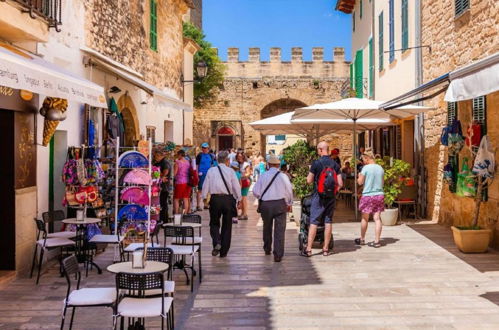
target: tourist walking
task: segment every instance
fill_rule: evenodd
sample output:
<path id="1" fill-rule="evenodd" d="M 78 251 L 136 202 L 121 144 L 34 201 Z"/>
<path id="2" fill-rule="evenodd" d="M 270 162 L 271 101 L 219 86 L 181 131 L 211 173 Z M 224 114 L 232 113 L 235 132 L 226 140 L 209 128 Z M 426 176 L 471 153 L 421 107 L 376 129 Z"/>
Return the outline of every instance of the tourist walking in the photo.
<path id="1" fill-rule="evenodd" d="M 284 254 L 284 250 L 286 223 L 287 214 L 290 210 L 293 202 L 293 192 L 291 183 L 288 177 L 279 171 L 280 163 L 280 159 L 274 155 L 270 155 L 268 162 L 269 166 L 269 170 L 262 175 L 260 177 L 253 188 L 253 194 L 259 201 L 259 205 L 258 210 L 261 214 L 263 222 L 263 247 L 266 255 L 270 255 L 272 251 L 272 240 L 273 242 L 274 262 L 280 262 Z"/>
<path id="2" fill-rule="evenodd" d="M 174 179 L 175 183 L 174 190 L 174 213 L 179 215 L 180 211 L 180 202 L 182 199 L 183 205 L 183 209 L 187 214 L 190 210 L 190 202 L 191 188 L 189 185 L 189 180 L 190 170 L 191 166 L 190 161 L 185 158 L 185 151 L 181 149 L 177 153 L 177 159 L 174 165 Z"/>
<path id="3" fill-rule="evenodd" d="M 230 163 L 230 166 L 234 171 L 238 180 L 240 185 L 241 185 L 241 176 L 240 167 L 238 162 L 234 161 L 235 162 Z M 237 215 L 232 218 L 232 222 L 237 224 L 238 223 L 238 219 Z"/>
<path id="4" fill-rule="evenodd" d="M 331 151 L 331 156 L 332 160 L 336 162 L 340 168 L 341 170 L 341 160 L 339 156 L 340 150 L 337 148 L 336 148 Z"/>
<path id="5" fill-rule="evenodd" d="M 171 170 L 171 166 L 169 162 L 166 158 L 165 152 L 159 149 L 155 149 L 153 154 L 154 156 L 154 161 L 153 165 L 160 168 L 160 177 L 159 179 L 161 183 L 160 186 L 160 222 L 168 223 L 168 209 L 169 187 L 170 182 L 169 178 Z"/>
<path id="6" fill-rule="evenodd" d="M 201 202 L 201 197 L 202 187 L 207 173 L 210 168 L 215 165 L 215 159 L 214 155 L 210 153 L 209 144 L 205 142 L 201 146 L 201 151 L 196 157 L 196 163 L 198 171 L 199 178 L 198 189 L 196 198 L 197 206 L 196 211 L 202 211 Z"/>
<path id="7" fill-rule="evenodd" d="M 247 198 L 251 184 L 251 179 L 252 173 L 250 164 L 247 160 L 245 155 L 242 151 L 238 151 L 236 155 L 235 160 L 239 163 L 241 176 L 241 193 L 242 197 L 241 204 L 241 215 L 239 216 L 239 220 L 248 220 L 248 214 L 247 216 L 248 206 L 248 198 Z"/>
<path id="8" fill-rule="evenodd" d="M 382 229 L 382 224 L 380 216 L 381 212 L 384 211 L 384 193 L 383 189 L 384 181 L 384 171 L 382 167 L 375 163 L 374 156 L 371 151 L 365 151 L 362 158 L 364 164 L 357 180 L 358 184 L 363 186 L 362 196 L 359 203 L 359 209 L 362 214 L 361 225 L 361 237 L 354 240 L 357 245 L 365 245 L 365 235 L 368 227 L 368 223 L 370 214 L 373 214 L 373 218 L 375 222 L 375 239 L 372 246 L 378 249 L 381 245 L 380 240 Z"/>
<path id="9" fill-rule="evenodd" d="M 214 256 L 226 257 L 231 244 L 232 217 L 237 216 L 237 210 L 240 206 L 241 194 L 241 187 L 234 171 L 228 167 L 229 163 L 228 152 L 220 151 L 217 158 L 218 166 L 209 169 L 203 184 L 202 193 L 202 197 L 206 198 L 209 193 L 211 195 L 209 208 L 210 218 L 210 233 L 212 240 L 213 247 L 212 254 Z M 222 217 L 222 225 L 219 224 Z"/>
<path id="10" fill-rule="evenodd" d="M 319 159 L 315 160 L 312 164 L 307 179 L 307 184 L 314 184 L 314 190 L 311 201 L 311 208 L 309 232 L 307 246 L 304 254 L 309 258 L 312 254 L 312 245 L 315 239 L 318 225 L 324 223 L 325 227 L 324 232 L 324 238 L 323 255 L 327 257 L 330 253 L 328 246 L 331 238 L 332 228 L 332 222 L 336 201 L 336 192 L 342 187 L 343 183 L 340 173 L 340 168 L 338 164 L 329 157 L 329 147 L 327 143 L 323 141 L 317 145 L 317 151 L 319 155 Z"/>

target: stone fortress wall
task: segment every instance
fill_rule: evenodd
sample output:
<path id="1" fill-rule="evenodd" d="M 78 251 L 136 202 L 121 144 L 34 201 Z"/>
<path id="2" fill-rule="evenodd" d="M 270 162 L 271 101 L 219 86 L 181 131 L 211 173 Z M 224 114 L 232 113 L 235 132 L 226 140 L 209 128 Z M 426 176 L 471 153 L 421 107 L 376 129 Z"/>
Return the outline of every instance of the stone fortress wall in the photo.
<path id="1" fill-rule="evenodd" d="M 341 99 L 341 87 L 349 81 L 349 62 L 344 59 L 344 48 L 333 48 L 334 61 L 324 61 L 324 48 L 320 47 L 313 48 L 313 61 L 303 61 L 303 50 L 299 47 L 292 48 L 291 61 L 281 61 L 281 48 L 270 48 L 270 61 L 261 61 L 260 48 L 250 48 L 248 61 L 240 61 L 238 48 L 228 48 L 228 60 L 224 63 L 226 68 L 224 85 L 217 91 L 216 98 L 210 103 L 199 109 L 195 109 L 194 120 L 194 144 L 198 145 L 203 142 L 209 142 L 213 149 L 221 150 L 219 133 L 222 127 L 228 127 L 234 132 L 233 141 L 233 148 L 243 147 L 248 153 L 262 151 L 265 143 L 265 137 L 250 127 L 249 123 L 258 120 L 290 111 L 298 107 Z M 327 138 L 335 147 L 339 147 L 346 154 L 351 154 L 351 136 L 331 136 Z"/>

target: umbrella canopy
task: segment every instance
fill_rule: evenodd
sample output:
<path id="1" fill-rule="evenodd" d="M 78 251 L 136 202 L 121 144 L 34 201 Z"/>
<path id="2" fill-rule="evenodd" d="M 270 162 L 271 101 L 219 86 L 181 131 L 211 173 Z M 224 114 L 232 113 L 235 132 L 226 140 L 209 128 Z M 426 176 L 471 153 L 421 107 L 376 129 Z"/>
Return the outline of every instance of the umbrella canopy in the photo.
<path id="1" fill-rule="evenodd" d="M 410 117 L 422 112 L 434 109 L 429 107 L 417 106 L 412 105 L 400 107 L 395 109 L 387 110 L 380 109 L 380 105 L 385 101 L 380 101 L 361 98 L 348 98 L 333 102 L 321 104 L 317 104 L 306 107 L 296 109 L 292 119 L 307 119 L 321 121 L 328 119 L 348 119 L 355 120 L 373 118 L 379 119 L 404 118 Z"/>

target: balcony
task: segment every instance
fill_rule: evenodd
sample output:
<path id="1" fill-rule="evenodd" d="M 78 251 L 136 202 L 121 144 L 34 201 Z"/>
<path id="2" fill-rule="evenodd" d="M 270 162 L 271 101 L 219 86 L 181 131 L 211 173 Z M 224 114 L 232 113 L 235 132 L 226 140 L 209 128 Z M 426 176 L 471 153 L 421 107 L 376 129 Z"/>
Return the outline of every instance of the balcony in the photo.
<path id="1" fill-rule="evenodd" d="M 9 2 L 17 3 L 23 13 L 29 13 L 30 17 L 34 19 L 39 18 L 47 22 L 49 28 L 54 28 L 57 32 L 61 31 L 59 27 L 62 24 L 61 19 L 62 4 L 62 0 L 10 0 Z M 0 0 L 0 2 L 5 2 L 8 0 Z"/>

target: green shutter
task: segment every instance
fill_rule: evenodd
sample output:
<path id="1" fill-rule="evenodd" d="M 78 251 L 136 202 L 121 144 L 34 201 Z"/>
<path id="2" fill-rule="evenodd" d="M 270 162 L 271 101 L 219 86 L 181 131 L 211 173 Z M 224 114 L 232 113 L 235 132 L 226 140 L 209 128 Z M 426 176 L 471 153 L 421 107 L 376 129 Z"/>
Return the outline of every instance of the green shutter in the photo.
<path id="1" fill-rule="evenodd" d="M 356 97 L 359 98 L 363 98 L 363 50 L 361 49 L 356 52 L 355 63 L 355 85 Z"/>
<path id="2" fill-rule="evenodd" d="M 350 66 L 350 88 L 353 89 L 354 89 L 354 63 L 351 63 Z"/>
<path id="3" fill-rule="evenodd" d="M 150 0 L 150 48 L 155 51 L 157 51 L 157 4 L 156 0 Z"/>
<path id="4" fill-rule="evenodd" d="M 394 8 L 394 0 L 389 0 L 389 62 L 392 63 L 395 59 L 395 42 L 394 39 L 395 35 Z"/>
<path id="5" fill-rule="evenodd" d="M 452 184 L 449 186 L 449 190 L 454 193 L 456 192 L 457 184 L 457 174 L 459 170 L 459 154 L 457 153 L 458 154 L 453 154 L 448 156 L 448 161 L 452 166 L 455 170 L 456 169 L 453 173 L 453 177 Z M 448 102 L 447 105 L 447 124 L 450 125 L 457 119 L 457 102 Z"/>
<path id="6" fill-rule="evenodd" d="M 363 2 L 364 1 L 360 0 L 360 14 L 359 12 L 360 19 L 362 19 L 363 13 Z"/>
<path id="7" fill-rule="evenodd" d="M 458 16 L 465 12 L 470 6 L 470 1 L 468 0 L 455 0 L 455 16 Z"/>
<path id="8" fill-rule="evenodd" d="M 402 0 L 402 35 L 402 49 L 405 50 L 408 48 L 409 39 L 408 30 L 408 0 Z"/>
<path id="9" fill-rule="evenodd" d="M 369 97 L 373 97 L 374 95 L 374 55 L 373 42 L 372 37 L 369 41 Z"/>
<path id="10" fill-rule="evenodd" d="M 379 15 L 378 20 L 378 39 L 379 43 L 378 47 L 379 55 L 379 71 L 383 71 L 384 57 L 384 48 L 383 27 L 384 29 L 383 22 L 383 13 L 382 11 Z"/>

